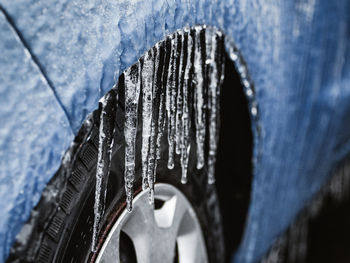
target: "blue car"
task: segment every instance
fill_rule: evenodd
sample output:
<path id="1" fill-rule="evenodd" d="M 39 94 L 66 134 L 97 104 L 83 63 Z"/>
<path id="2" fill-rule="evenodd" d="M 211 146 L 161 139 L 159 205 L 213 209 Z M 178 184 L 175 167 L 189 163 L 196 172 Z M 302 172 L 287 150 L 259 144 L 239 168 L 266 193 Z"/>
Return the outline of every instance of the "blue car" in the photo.
<path id="1" fill-rule="evenodd" d="M 166 0 L 86 1 L 0 0 L 0 262 L 245 262 L 349 262 L 350 221 L 350 2 L 345 0 L 267 1 L 221 0 Z"/>

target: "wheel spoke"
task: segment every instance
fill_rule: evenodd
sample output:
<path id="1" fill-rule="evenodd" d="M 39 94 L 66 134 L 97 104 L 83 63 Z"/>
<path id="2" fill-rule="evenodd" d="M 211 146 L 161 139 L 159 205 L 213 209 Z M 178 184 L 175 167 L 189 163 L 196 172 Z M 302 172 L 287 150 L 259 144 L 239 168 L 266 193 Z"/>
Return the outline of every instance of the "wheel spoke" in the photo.
<path id="1" fill-rule="evenodd" d="M 146 207 L 139 207 L 136 201 L 133 210 L 128 218 L 122 228 L 125 233 L 129 236 L 133 243 L 136 251 L 137 262 L 144 263 L 151 263 L 151 256 L 150 254 L 152 250 L 151 248 L 152 246 L 151 241 L 152 243 L 154 232 L 154 227 L 155 223 L 153 209 L 148 203 L 146 199 L 139 204 Z"/>
<path id="2" fill-rule="evenodd" d="M 177 196 L 177 200 L 175 210 L 174 216 L 172 224 L 172 229 L 173 233 L 177 236 L 181 222 L 183 221 L 184 215 L 188 212 L 189 208 L 188 204 L 186 202 L 188 201 L 182 196 Z"/>
<path id="3" fill-rule="evenodd" d="M 184 216 L 182 221 L 179 227 L 179 230 L 177 240 L 178 247 L 181 252 L 179 255 L 180 262 L 183 263 L 201 262 L 206 263 L 207 261 L 205 250 L 205 246 L 202 234 L 199 228 L 199 224 L 196 224 L 192 219 L 190 213 L 186 213 Z"/>

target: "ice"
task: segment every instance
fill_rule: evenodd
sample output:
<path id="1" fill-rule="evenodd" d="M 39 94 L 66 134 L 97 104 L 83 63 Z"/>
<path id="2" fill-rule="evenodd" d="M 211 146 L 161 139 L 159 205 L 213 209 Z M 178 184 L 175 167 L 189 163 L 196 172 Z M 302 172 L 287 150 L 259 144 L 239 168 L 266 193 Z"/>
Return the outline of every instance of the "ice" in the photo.
<path id="1" fill-rule="evenodd" d="M 149 189 L 150 203 L 153 203 L 153 191 L 156 174 L 157 162 L 161 157 L 161 144 L 164 133 L 166 131 L 168 147 L 168 160 L 167 165 L 168 169 L 173 169 L 175 164 L 175 153 L 180 155 L 181 173 L 181 182 L 186 183 L 191 144 L 192 141 L 196 142 L 197 169 L 203 168 L 205 164 L 206 139 L 208 143 L 208 155 L 207 160 L 208 182 L 213 184 L 218 139 L 219 119 L 219 103 L 220 89 L 223 79 L 223 35 L 215 29 L 197 25 L 194 29 L 185 28 L 172 34 L 165 40 L 159 43 L 142 57 L 139 62 L 125 72 L 125 97 L 126 101 L 125 126 L 125 140 L 126 144 L 125 157 L 125 183 L 128 208 L 130 212 L 133 192 L 132 188 L 135 175 L 135 149 L 136 131 L 138 123 L 138 100 L 141 91 L 142 111 L 142 143 L 141 148 L 142 170 L 142 189 Z M 191 127 L 195 127 L 195 138 L 191 138 Z M 206 135 L 207 119 L 209 123 L 209 133 Z M 189 117 L 193 109 L 194 121 Z"/>
<path id="2" fill-rule="evenodd" d="M 154 67 L 153 54 L 153 49 L 151 49 L 146 55 L 144 60 L 142 69 L 141 73 L 142 93 L 142 154 L 142 182 L 143 182 L 142 186 L 143 190 L 148 188 L 148 184 L 147 180 L 148 180 L 147 174 L 148 168 L 148 159 L 150 138 L 151 134 L 152 114 L 153 90 L 153 76 L 154 70 L 153 65 Z"/>
<path id="3" fill-rule="evenodd" d="M 165 69 L 164 62 L 165 64 L 166 57 L 164 53 L 165 49 L 164 42 L 163 45 L 157 43 L 155 47 L 157 56 L 156 55 L 155 62 L 155 67 L 156 71 L 155 78 L 155 86 L 157 89 L 159 93 L 158 121 L 157 119 L 156 121 L 158 122 L 158 126 L 157 133 L 158 131 L 156 142 L 156 159 L 159 160 L 161 156 L 161 151 L 160 153 L 161 145 L 161 141 L 165 128 L 165 94 L 163 84 L 164 79 L 166 78 Z"/>
<path id="4" fill-rule="evenodd" d="M 193 29 L 188 28 L 175 32 L 165 40 L 158 43 L 144 55 L 132 66 L 123 72 L 125 93 L 125 122 L 124 126 L 125 148 L 125 187 L 127 210 L 132 212 L 133 190 L 135 175 L 135 163 L 137 151 L 141 150 L 141 168 L 142 190 L 149 190 L 149 203 L 154 204 L 154 186 L 158 162 L 163 157 L 162 144 L 166 140 L 168 151 L 167 162 L 167 169 L 173 169 L 175 164 L 175 158 L 179 158 L 181 169 L 181 182 L 186 184 L 190 156 L 191 144 L 195 145 L 197 169 L 202 169 L 206 164 L 208 173 L 208 182 L 213 184 L 217 147 L 219 123 L 219 102 L 220 90 L 223 79 L 223 36 L 214 29 L 198 26 Z M 107 117 L 112 99 L 118 98 L 114 94 L 118 92 L 119 85 L 101 101 L 99 148 L 96 179 L 95 217 L 93 233 L 93 250 L 96 250 L 97 236 L 100 229 L 100 223 L 103 215 L 109 166 L 111 158 L 111 148 L 113 144 L 113 134 L 109 129 L 114 126 Z M 135 147 L 138 127 L 141 126 L 141 147 Z M 119 104 L 113 101 L 114 108 Z M 141 104 L 139 110 L 139 100 Z"/>
<path id="5" fill-rule="evenodd" d="M 208 64 L 209 84 L 209 91 L 208 89 L 209 96 L 209 100 L 208 105 L 210 114 L 209 121 L 209 143 L 208 166 L 208 183 L 211 184 L 215 182 L 215 176 L 214 178 L 216 157 L 218 138 L 220 107 L 219 101 L 220 95 L 220 88 L 217 88 L 222 85 L 223 77 L 223 69 L 224 65 L 223 61 L 217 61 L 220 57 L 216 55 L 219 53 L 219 44 L 217 40 L 220 36 L 215 33 L 211 35 L 211 39 L 209 35 L 206 40 L 211 42 L 211 46 L 209 43 L 206 45 L 210 47 L 210 60 L 212 63 Z M 221 67 L 221 69 L 218 68 Z"/>
<path id="6" fill-rule="evenodd" d="M 138 120 L 137 116 L 138 112 L 138 106 L 140 91 L 140 77 L 141 69 L 139 61 L 130 68 L 126 70 L 124 74 L 125 84 L 125 124 L 124 128 L 125 142 L 125 176 L 124 174 L 126 197 L 127 205 L 127 209 L 130 213 L 132 209 L 133 190 L 133 186 L 135 175 L 135 144 L 137 129 Z"/>
<path id="7" fill-rule="evenodd" d="M 182 121 L 183 99 L 183 93 L 184 71 L 183 67 L 184 63 L 184 32 L 182 31 L 178 33 L 178 37 L 180 40 L 181 48 L 180 46 L 179 63 L 179 72 L 178 85 L 178 89 L 176 105 L 176 109 L 175 139 L 176 147 L 175 145 L 175 150 L 176 154 L 181 154 L 181 150 L 182 130 Z"/>
<path id="8" fill-rule="evenodd" d="M 157 130 L 157 118 L 155 118 L 156 114 L 156 105 L 154 102 L 156 98 L 158 89 L 156 83 L 157 75 L 154 73 L 157 72 L 159 59 L 155 59 L 156 55 L 155 56 L 154 52 L 158 53 L 156 48 L 150 50 L 145 58 L 144 63 L 147 67 L 143 71 L 142 78 L 143 90 L 147 90 L 146 91 L 148 98 L 149 107 L 143 108 L 142 116 L 147 116 L 149 119 L 147 125 L 149 125 L 146 129 L 150 129 L 150 135 L 148 138 L 148 144 L 142 145 L 142 152 L 146 154 L 147 166 L 145 172 L 143 175 L 143 190 L 149 188 L 149 200 L 150 204 L 154 204 L 154 186 L 156 166 L 156 143 L 158 131 Z M 142 134 L 145 133 L 143 129 Z M 144 173 L 144 167 L 142 167 L 143 171 Z"/>
<path id="9" fill-rule="evenodd" d="M 181 179 L 182 184 L 187 182 L 187 172 L 189 155 L 190 151 L 189 132 L 190 128 L 189 109 L 188 93 L 189 93 L 188 87 L 190 83 L 190 72 L 192 64 L 191 62 L 192 46 L 193 44 L 192 37 L 189 30 L 185 30 L 185 41 L 184 41 L 187 46 L 186 58 L 186 65 L 184 73 L 183 94 L 183 98 L 182 121 L 182 128 L 181 151 L 181 157 L 180 159 L 182 172 Z"/>
<path id="10" fill-rule="evenodd" d="M 204 99 L 204 78 L 203 69 L 204 71 L 203 59 L 205 62 L 206 58 L 202 56 L 203 48 L 201 45 L 201 28 L 196 26 L 195 31 L 195 40 L 194 63 L 194 78 L 193 78 L 195 86 L 195 93 L 194 100 L 195 105 L 196 131 L 197 155 L 197 169 L 201 169 L 204 165 L 204 148 L 206 128 L 206 116 L 204 106 L 205 106 Z"/>
<path id="11" fill-rule="evenodd" d="M 177 34 L 173 34 L 171 40 L 171 55 L 169 65 L 169 70 L 168 77 L 166 85 L 166 110 L 167 114 L 168 132 L 168 169 L 173 169 L 174 168 L 175 132 L 176 121 L 175 117 L 176 111 L 176 94 L 177 88 L 175 84 L 176 82 L 176 68 L 177 46 Z"/>
<path id="12" fill-rule="evenodd" d="M 151 128 L 150 146 L 149 151 L 148 157 L 147 172 L 147 185 L 149 189 L 149 200 L 150 204 L 154 204 L 154 189 L 155 175 L 157 162 L 156 155 L 156 148 L 155 150 L 157 134 L 156 131 L 156 126 L 154 121 L 152 121 Z"/>
<path id="13" fill-rule="evenodd" d="M 114 90 L 113 90 L 105 96 L 107 97 L 102 98 L 100 102 L 100 110 L 101 108 L 100 117 L 99 138 L 97 163 L 96 174 L 95 201 L 94 208 L 94 224 L 93 228 L 92 249 L 94 251 L 96 251 L 98 234 L 100 230 L 101 225 L 101 221 L 104 213 L 105 207 L 105 202 L 110 166 L 112 149 L 114 141 L 114 134 L 115 130 L 114 126 L 114 120 L 113 118 L 115 114 L 116 100 L 115 102 L 116 96 Z"/>
<path id="14" fill-rule="evenodd" d="M 0 261 L 5 260 L 19 230 L 28 219 L 32 210 L 36 206 L 44 188 L 60 167 L 62 154 L 69 146 L 84 120 L 86 115 L 94 110 L 101 95 L 100 90 L 104 93 L 112 88 L 114 72 L 118 76 L 155 43 L 174 30 L 187 25 L 208 24 L 220 27 L 228 37 L 234 39 L 241 52 L 233 54 L 239 59 L 242 54 L 256 88 L 259 101 L 256 117 L 251 116 L 254 145 L 253 164 L 254 168 L 253 187 L 247 227 L 236 261 L 257 261 L 276 237 L 296 215 L 301 206 L 310 198 L 325 181 L 330 170 L 345 156 L 349 131 L 346 127 L 350 94 L 349 85 L 348 0 L 317 1 L 313 18 L 302 7 L 316 1 L 292 1 L 288 3 L 271 1 L 203 1 L 87 1 L 75 0 L 45 1 L 31 0 L 27 1 L 1 0 L 1 73 L 1 130 L 2 162 L 6 165 L 1 165 L 1 198 Z M 24 47 L 16 35 L 16 27 L 32 54 L 36 57 L 52 87 L 40 80 L 40 71 L 34 61 L 22 56 Z M 264 186 L 270 194 L 260 195 L 260 185 Z M 285 191 L 278 191 L 281 184 L 291 186 Z M 335 98 L 329 92 L 341 94 Z M 301 95 L 312 100 L 298 99 Z M 296 128 L 295 119 L 300 119 L 299 124 Z M 6 11 L 11 19 L 6 22 Z M 322 110 L 318 105 L 329 105 Z M 278 165 L 284 155 L 283 165 Z M 327 12 L 331 4 L 333 12 Z M 263 207 L 265 217 L 260 216 Z M 310 109 L 310 114 L 305 113 L 305 109 Z M 308 142 L 307 148 L 301 142 Z M 261 127 L 257 122 L 260 118 Z"/>

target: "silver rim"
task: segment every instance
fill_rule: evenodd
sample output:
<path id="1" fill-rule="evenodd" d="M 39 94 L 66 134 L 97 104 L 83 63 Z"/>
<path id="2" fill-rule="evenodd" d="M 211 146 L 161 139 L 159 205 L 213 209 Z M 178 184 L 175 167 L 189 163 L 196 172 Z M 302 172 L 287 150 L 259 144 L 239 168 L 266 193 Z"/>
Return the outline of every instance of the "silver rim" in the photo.
<path id="1" fill-rule="evenodd" d="M 119 243 L 121 230 L 128 235 L 135 247 L 137 263 L 173 263 L 177 247 L 178 258 L 180 263 L 201 262 L 206 263 L 208 261 L 206 248 L 201 228 L 197 217 L 190 203 L 180 190 L 173 186 L 168 184 L 155 184 L 155 199 L 165 202 L 159 209 L 154 209 L 154 207 L 148 204 L 148 190 L 143 191 L 136 196 L 133 202 L 133 212 L 123 211 L 111 230 L 103 244 L 96 260 L 97 263 L 101 263 L 120 262 Z"/>

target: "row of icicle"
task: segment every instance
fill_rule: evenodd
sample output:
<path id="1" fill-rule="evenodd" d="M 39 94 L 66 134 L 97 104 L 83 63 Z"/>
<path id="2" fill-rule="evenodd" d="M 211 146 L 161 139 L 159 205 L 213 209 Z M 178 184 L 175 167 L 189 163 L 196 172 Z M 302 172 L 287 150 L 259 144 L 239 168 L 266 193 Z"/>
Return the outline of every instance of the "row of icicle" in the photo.
<path id="1" fill-rule="evenodd" d="M 125 121 L 124 125 L 125 147 L 125 172 L 124 176 L 127 208 L 128 212 L 132 212 L 133 186 L 135 175 L 135 159 L 136 151 L 135 142 L 139 123 L 139 112 L 142 112 L 142 143 L 141 150 L 142 172 L 142 188 L 149 191 L 149 201 L 152 205 L 154 201 L 154 185 L 156 178 L 157 161 L 161 158 L 161 142 L 163 135 L 167 134 L 168 150 L 168 169 L 173 169 L 175 154 L 180 155 L 181 175 L 181 182 L 186 184 L 191 141 L 196 141 L 196 163 L 197 169 L 202 169 L 205 164 L 205 146 L 207 140 L 208 144 L 207 167 L 208 183 L 215 183 L 214 173 L 218 140 L 219 122 L 219 110 L 220 90 L 224 76 L 224 36 L 214 28 L 207 28 L 203 26 L 197 26 L 192 29 L 186 28 L 176 32 L 157 44 L 145 54 L 142 58 L 123 73 L 124 82 L 119 84 L 100 101 L 101 113 L 100 118 L 98 159 L 96 175 L 93 238 L 92 250 L 96 252 L 97 244 L 97 238 L 101 225 L 101 220 L 104 213 L 105 200 L 114 134 L 114 117 L 116 109 L 118 88 L 123 83 L 125 92 Z M 195 138 L 190 138 L 192 126 L 195 130 Z"/>

